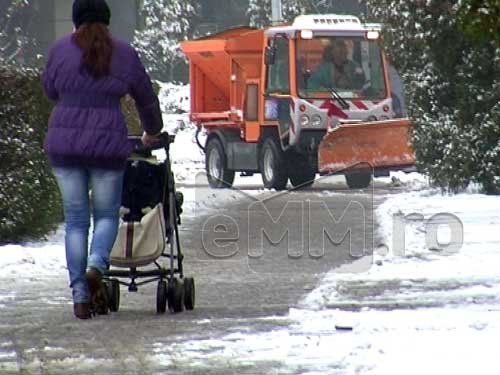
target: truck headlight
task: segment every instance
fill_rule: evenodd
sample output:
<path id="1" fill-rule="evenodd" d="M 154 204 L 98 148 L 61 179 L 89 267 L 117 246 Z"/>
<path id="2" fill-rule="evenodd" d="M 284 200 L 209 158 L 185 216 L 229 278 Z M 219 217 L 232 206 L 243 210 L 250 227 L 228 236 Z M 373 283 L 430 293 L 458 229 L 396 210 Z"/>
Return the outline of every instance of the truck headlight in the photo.
<path id="1" fill-rule="evenodd" d="M 310 119 L 308 115 L 303 114 L 303 115 L 300 116 L 300 125 L 303 127 L 308 126 L 310 122 Z"/>
<path id="2" fill-rule="evenodd" d="M 312 121 L 312 126 L 316 127 L 320 127 L 322 123 L 322 121 L 321 116 L 317 115 L 313 115 L 312 118 L 311 123 Z"/>

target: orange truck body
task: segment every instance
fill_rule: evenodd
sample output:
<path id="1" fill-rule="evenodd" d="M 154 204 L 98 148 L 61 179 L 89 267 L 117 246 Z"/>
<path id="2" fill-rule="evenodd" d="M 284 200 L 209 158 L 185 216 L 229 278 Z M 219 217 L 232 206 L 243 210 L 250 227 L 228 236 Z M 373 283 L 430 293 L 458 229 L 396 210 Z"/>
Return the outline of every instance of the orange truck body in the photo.
<path id="1" fill-rule="evenodd" d="M 209 37 L 181 43 L 181 48 L 189 59 L 189 78 L 191 90 L 191 108 L 190 119 L 199 126 L 203 126 L 210 131 L 210 129 L 222 127 L 238 128 L 244 135 L 243 141 L 254 142 L 259 138 L 259 128 L 242 118 L 245 97 L 244 92 L 247 82 L 261 83 L 262 78 L 263 48 L 264 32 L 247 27 L 236 28 Z"/>
<path id="2" fill-rule="evenodd" d="M 295 41 L 301 39 L 301 30 L 310 30 L 320 35 L 329 31 L 328 24 L 346 18 L 345 30 L 338 26 L 331 35 L 351 35 L 356 41 L 363 40 L 361 25 L 354 17 L 328 15 L 324 16 L 304 16 L 292 25 L 284 25 L 262 29 L 240 27 L 199 39 L 181 43 L 181 48 L 189 61 L 189 76 L 191 95 L 190 120 L 209 134 L 207 142 L 216 137 L 222 148 L 222 155 L 215 154 L 215 164 L 211 164 L 207 153 L 207 173 L 211 174 L 210 164 L 229 175 L 235 171 L 254 173 L 266 169 L 263 150 L 266 137 L 274 137 L 282 155 L 275 152 L 270 167 L 293 169 L 285 159 L 297 160 L 296 155 L 301 154 L 302 165 L 307 165 L 313 173 L 345 173 L 346 169 L 365 163 L 375 170 L 388 170 L 412 167 L 414 163 L 414 155 L 409 144 L 409 131 L 411 124 L 408 119 L 388 115 L 392 110 L 391 89 L 385 90 L 377 100 L 354 97 L 344 100 L 344 106 L 329 92 L 321 92 L 314 97 L 305 97 L 298 79 L 306 64 L 308 73 L 318 67 L 321 62 L 324 45 L 315 38 L 300 45 Z M 269 89 L 272 69 L 266 55 L 268 49 L 278 38 L 280 43 L 287 38 L 288 70 L 288 86 L 286 92 L 273 92 Z M 391 87 L 384 54 L 380 51 L 381 87 Z M 268 110 L 276 103 L 280 103 L 281 113 L 285 113 L 286 121 L 267 115 Z M 305 121 L 316 118 L 317 129 Z M 271 185 L 267 180 L 267 187 L 279 187 Z M 227 181 L 226 187 L 233 181 Z"/>

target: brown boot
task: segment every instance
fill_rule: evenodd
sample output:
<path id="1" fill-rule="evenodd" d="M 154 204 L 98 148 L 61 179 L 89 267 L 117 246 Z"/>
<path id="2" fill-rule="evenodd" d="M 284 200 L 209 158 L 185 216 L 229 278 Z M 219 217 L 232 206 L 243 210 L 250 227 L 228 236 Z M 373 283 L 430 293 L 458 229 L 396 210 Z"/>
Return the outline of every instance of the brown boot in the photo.
<path id="1" fill-rule="evenodd" d="M 90 308 L 89 303 L 74 303 L 74 316 L 80 319 L 90 319 L 91 317 Z"/>
<path id="2" fill-rule="evenodd" d="M 89 290 L 91 295 L 90 298 L 90 310 L 91 314 L 103 315 L 107 314 L 109 309 L 106 290 L 102 281 L 102 275 L 96 268 L 90 268 L 86 273 L 86 278 Z"/>

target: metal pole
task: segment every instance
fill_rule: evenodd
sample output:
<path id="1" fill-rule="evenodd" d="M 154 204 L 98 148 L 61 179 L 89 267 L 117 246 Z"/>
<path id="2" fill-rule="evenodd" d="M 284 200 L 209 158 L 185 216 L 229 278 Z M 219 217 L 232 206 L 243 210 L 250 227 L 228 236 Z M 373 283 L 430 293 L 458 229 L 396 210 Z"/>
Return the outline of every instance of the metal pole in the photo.
<path id="1" fill-rule="evenodd" d="M 271 22 L 272 20 L 272 25 L 275 25 L 283 22 L 282 9 L 282 5 L 281 0 L 273 0 L 271 1 L 272 9 L 272 17 Z"/>

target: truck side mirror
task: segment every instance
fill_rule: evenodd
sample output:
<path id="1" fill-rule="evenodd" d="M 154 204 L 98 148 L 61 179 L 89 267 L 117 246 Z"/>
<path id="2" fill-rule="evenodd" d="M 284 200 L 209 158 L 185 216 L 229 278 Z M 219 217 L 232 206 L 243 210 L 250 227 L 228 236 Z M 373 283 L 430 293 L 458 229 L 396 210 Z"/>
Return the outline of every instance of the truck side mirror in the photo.
<path id="1" fill-rule="evenodd" d="M 276 48 L 271 46 L 267 46 L 265 50 L 265 64 L 267 65 L 271 65 L 275 64 L 275 62 Z"/>

